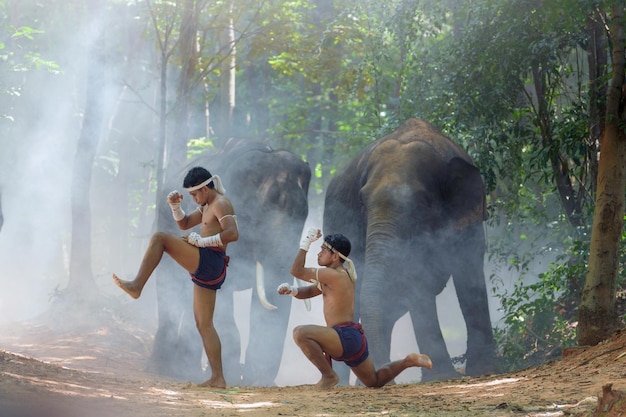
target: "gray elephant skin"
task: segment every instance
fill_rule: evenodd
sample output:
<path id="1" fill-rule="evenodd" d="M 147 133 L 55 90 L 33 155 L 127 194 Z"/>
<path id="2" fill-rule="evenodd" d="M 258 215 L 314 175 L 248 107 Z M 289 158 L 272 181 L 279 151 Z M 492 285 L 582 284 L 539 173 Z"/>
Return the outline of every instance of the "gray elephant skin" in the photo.
<path id="1" fill-rule="evenodd" d="M 358 275 L 357 285 L 356 320 L 360 319 L 368 339 L 370 352 L 377 367 L 389 361 L 392 329 L 397 320 L 409 311 L 420 352 L 431 356 L 433 370 L 422 370 L 422 381 L 451 379 L 460 376 L 453 365 L 440 328 L 435 300 L 452 277 L 467 330 L 466 375 L 478 375 L 496 371 L 495 345 L 490 318 L 484 271 L 484 258 L 486 242 L 483 224 L 486 214 L 484 184 L 480 173 L 466 152 L 428 123 L 419 119 L 409 119 L 395 131 L 373 142 L 358 153 L 342 172 L 333 177 L 327 189 L 324 213 L 324 233 L 344 233 L 352 242 L 351 258 L 355 263 Z"/>
<path id="2" fill-rule="evenodd" d="M 191 166 L 202 166 L 221 179 L 235 210 L 239 229 L 239 240 L 229 245 L 227 253 L 230 257 L 225 284 L 218 290 L 214 323 L 221 340 L 224 371 L 228 385 L 271 386 L 279 370 L 291 307 L 292 297 L 278 296 L 276 289 L 280 283 L 290 280 L 289 268 L 300 238 L 308 213 L 308 191 L 311 175 L 310 167 L 300 158 L 286 150 L 275 150 L 264 144 L 242 139 L 230 139 L 220 152 L 200 156 L 183 169 L 171 184 L 172 189 L 181 189 L 183 177 Z M 159 324 L 149 365 L 149 370 L 180 378 L 203 380 L 209 377 L 201 371 L 201 360 L 204 356 L 200 338 L 195 328 L 191 306 L 191 282 L 188 275 L 168 257 L 164 256 L 158 269 L 157 290 Z M 250 330 L 244 365 L 241 364 L 240 335 L 236 325 L 233 292 L 252 288 L 250 311 Z M 161 204 L 162 215 L 172 232 L 181 234 L 172 220 L 167 204 Z M 186 212 L 196 209 L 192 200 L 186 194 L 184 202 Z M 254 278 L 261 264 L 265 283 L 256 283 Z M 258 297 L 264 293 L 267 297 L 263 304 Z"/>

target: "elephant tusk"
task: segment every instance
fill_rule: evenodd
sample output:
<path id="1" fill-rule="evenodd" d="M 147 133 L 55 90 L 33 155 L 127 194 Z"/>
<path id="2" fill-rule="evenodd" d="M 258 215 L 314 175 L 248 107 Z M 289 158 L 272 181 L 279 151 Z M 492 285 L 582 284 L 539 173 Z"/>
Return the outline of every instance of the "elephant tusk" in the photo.
<path id="1" fill-rule="evenodd" d="M 256 261 L 256 274 L 257 292 L 259 300 L 263 307 L 269 310 L 275 310 L 278 308 L 271 304 L 267 299 L 265 291 L 264 274 L 263 267 L 260 262 Z"/>

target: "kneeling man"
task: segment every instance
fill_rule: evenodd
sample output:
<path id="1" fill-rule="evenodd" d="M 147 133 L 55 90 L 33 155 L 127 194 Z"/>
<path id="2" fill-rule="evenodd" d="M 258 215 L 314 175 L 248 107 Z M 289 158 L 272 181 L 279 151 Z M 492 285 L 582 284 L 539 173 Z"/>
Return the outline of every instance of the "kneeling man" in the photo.
<path id="1" fill-rule="evenodd" d="M 313 228 L 303 240 L 290 271 L 293 276 L 313 284 L 301 288 L 293 287 L 286 282 L 278 287 L 278 294 L 291 295 L 299 299 L 311 298 L 321 294 L 323 298 L 323 311 L 327 326 L 309 325 L 298 326 L 294 329 L 293 336 L 296 343 L 311 362 L 318 368 L 322 375 L 321 379 L 316 386 L 321 389 L 329 389 L 338 384 L 339 378 L 332 368 L 331 359 L 345 362 L 363 384 L 369 387 L 380 387 L 391 381 L 404 370 L 410 367 L 432 368 L 432 363 L 429 357 L 423 354 L 411 353 L 403 359 L 389 363 L 376 370 L 372 359 L 369 355 L 366 337 L 359 323 L 354 322 L 354 306 L 356 275 L 352 262 L 348 257 L 351 249 L 351 242 L 342 234 L 327 235 L 317 256 L 318 264 L 324 268 L 305 268 L 306 255 L 311 243 L 321 237 L 321 231 Z"/>

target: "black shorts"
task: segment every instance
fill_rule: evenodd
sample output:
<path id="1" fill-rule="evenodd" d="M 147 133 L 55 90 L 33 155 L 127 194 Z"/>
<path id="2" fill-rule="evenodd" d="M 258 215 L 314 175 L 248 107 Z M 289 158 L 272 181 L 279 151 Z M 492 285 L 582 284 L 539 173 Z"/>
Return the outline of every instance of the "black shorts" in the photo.
<path id="1" fill-rule="evenodd" d="M 341 324 L 333 327 L 337 332 L 340 338 L 342 344 L 343 350 L 342 356 L 337 358 L 333 357 L 332 359 L 345 362 L 350 367 L 356 367 L 368 358 L 369 354 L 367 343 L 361 324 L 352 322 L 352 323 Z"/>
<path id="2" fill-rule="evenodd" d="M 195 273 L 190 274 L 192 281 L 197 285 L 201 287 L 213 290 L 218 290 L 224 282 L 226 277 L 226 270 L 228 265 L 229 259 L 224 250 L 216 247 L 203 247 L 198 248 L 200 256 L 198 268 Z"/>

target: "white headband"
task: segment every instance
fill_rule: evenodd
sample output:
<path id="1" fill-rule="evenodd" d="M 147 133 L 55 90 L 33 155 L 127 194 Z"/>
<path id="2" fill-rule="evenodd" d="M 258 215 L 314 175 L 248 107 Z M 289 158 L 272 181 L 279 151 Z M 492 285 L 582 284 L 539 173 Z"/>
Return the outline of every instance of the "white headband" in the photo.
<path id="1" fill-rule="evenodd" d="M 332 251 L 338 254 L 340 258 L 344 260 L 347 264 L 348 265 L 344 268 L 347 270 L 349 276 L 355 281 L 356 281 L 357 277 L 356 271 L 353 263 L 350 259 L 334 248 L 328 242 L 324 241 L 321 245 Z"/>
<path id="2" fill-rule="evenodd" d="M 215 188 L 217 192 L 221 194 L 225 194 L 225 190 L 222 184 L 220 177 L 216 175 L 215 175 L 203 182 L 195 186 L 184 188 L 189 192 L 190 192 L 198 190 L 212 182 L 214 182 Z"/>

